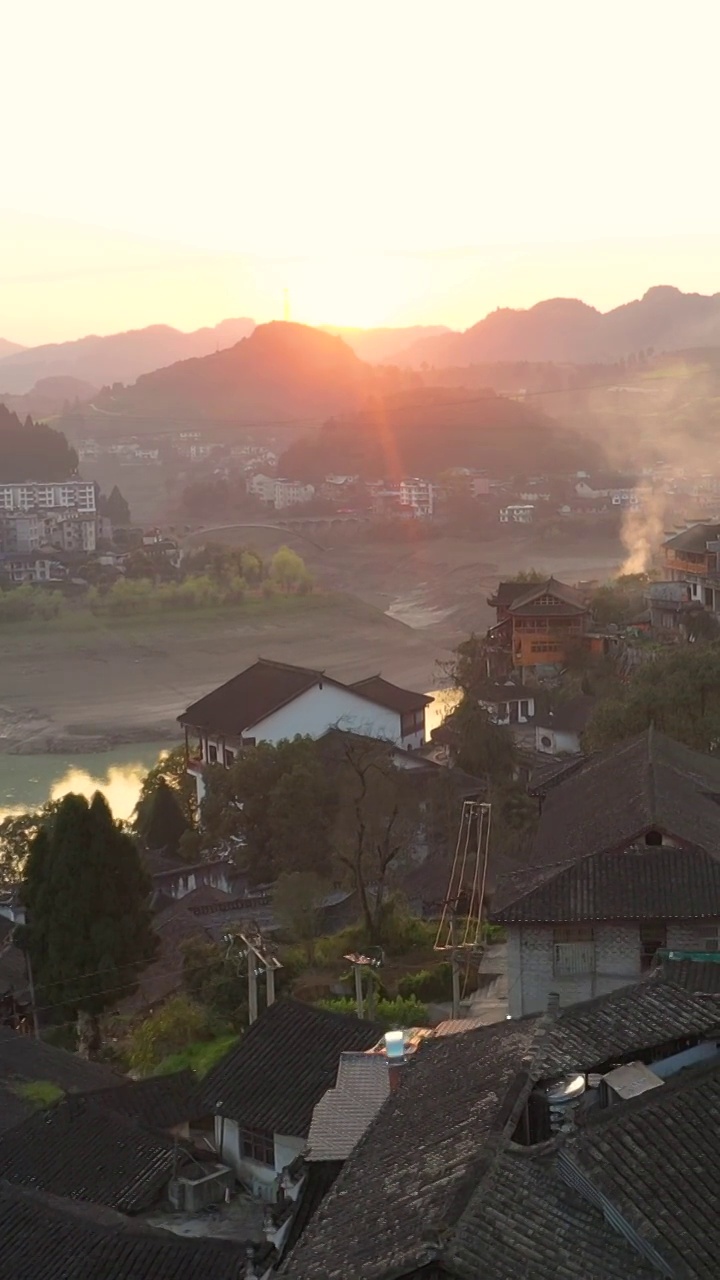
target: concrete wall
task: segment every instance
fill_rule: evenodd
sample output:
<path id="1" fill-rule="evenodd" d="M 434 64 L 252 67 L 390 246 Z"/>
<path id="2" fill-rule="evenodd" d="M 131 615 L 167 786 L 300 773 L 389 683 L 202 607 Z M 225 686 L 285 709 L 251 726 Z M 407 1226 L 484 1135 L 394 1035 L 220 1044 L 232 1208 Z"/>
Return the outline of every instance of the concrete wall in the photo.
<path id="1" fill-rule="evenodd" d="M 557 977 L 554 972 L 553 927 L 544 925 L 512 926 L 508 928 L 507 962 L 508 972 L 508 1011 L 513 1018 L 546 1010 L 549 992 L 558 992 L 562 1007 L 594 998 L 638 980 L 642 973 L 639 924 L 632 922 L 609 922 L 594 927 L 594 969 L 591 973 Z M 670 922 L 667 927 L 667 944 L 670 949 L 702 950 L 706 939 L 717 933 L 718 926 L 716 921 L 699 922 Z"/>
<path id="2" fill-rule="evenodd" d="M 265 1199 L 275 1199 L 275 1195 L 270 1193 L 274 1190 L 279 1174 L 305 1151 L 307 1144 L 305 1139 L 279 1134 L 274 1134 L 274 1150 L 275 1158 L 273 1167 L 245 1158 L 240 1151 L 240 1128 L 234 1120 L 215 1116 L 215 1145 L 222 1160 L 231 1167 L 242 1182 Z M 266 1189 L 261 1193 L 260 1188 Z"/>

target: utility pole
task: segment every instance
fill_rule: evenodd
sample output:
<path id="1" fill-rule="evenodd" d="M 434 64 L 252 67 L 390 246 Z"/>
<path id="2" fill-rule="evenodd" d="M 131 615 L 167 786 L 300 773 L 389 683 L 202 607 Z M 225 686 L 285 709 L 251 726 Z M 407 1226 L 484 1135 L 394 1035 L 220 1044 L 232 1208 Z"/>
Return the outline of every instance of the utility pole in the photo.
<path id="1" fill-rule="evenodd" d="M 266 1006 L 268 1007 L 275 1002 L 275 972 L 283 966 L 268 943 L 264 939 L 256 925 L 250 925 L 246 931 L 235 934 L 226 934 L 223 939 L 228 948 L 226 959 L 231 954 L 235 944 L 239 939 L 244 945 L 244 950 L 237 959 L 247 958 L 248 996 L 248 1013 L 250 1026 L 257 1020 L 259 1011 L 258 996 L 258 974 L 264 970 L 266 979 Z"/>
<path id="2" fill-rule="evenodd" d="M 363 972 L 368 972 L 367 995 L 368 1019 L 375 1016 L 375 973 L 384 964 L 384 955 L 381 948 L 371 948 L 372 954 L 351 953 L 342 957 L 352 965 L 354 974 L 356 1007 L 358 1018 L 363 1018 L 365 1011 L 365 1002 L 363 990 Z"/>

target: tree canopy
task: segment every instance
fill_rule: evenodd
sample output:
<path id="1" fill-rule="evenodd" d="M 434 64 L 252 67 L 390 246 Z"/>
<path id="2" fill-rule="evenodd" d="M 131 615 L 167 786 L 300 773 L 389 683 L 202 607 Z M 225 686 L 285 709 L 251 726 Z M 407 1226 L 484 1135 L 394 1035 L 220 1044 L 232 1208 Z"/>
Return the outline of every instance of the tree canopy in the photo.
<path id="1" fill-rule="evenodd" d="M 97 1015 L 133 990 L 138 972 L 151 960 L 155 947 L 148 904 L 150 886 L 134 842 L 113 819 L 105 798 L 97 792 L 90 803 L 82 795 L 66 794 L 51 820 L 37 832 L 26 864 L 23 895 L 28 921 L 21 933 L 21 943 L 31 959 L 38 994 L 45 1004 L 77 1017 L 79 1031 L 88 1053 L 98 1046 Z"/>
<path id="2" fill-rule="evenodd" d="M 0 402 L 0 481 L 7 483 L 32 480 L 59 481 L 67 479 L 76 474 L 78 466 L 78 457 L 76 451 L 70 447 L 64 434 L 51 428 L 43 423 L 36 423 L 29 417 L 22 423 L 16 414 L 10 411 Z"/>
<path id="3" fill-rule="evenodd" d="M 116 484 L 107 497 L 102 496 L 99 505 L 101 514 L 108 517 L 114 527 L 130 525 L 131 521 L 129 505 Z"/>

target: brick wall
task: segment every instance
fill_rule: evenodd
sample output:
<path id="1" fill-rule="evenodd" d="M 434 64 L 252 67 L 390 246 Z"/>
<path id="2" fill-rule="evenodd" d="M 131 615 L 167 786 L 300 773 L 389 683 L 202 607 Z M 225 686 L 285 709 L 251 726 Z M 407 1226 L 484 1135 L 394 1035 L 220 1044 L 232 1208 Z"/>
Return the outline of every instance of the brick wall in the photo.
<path id="1" fill-rule="evenodd" d="M 595 969 L 592 973 L 563 977 L 555 976 L 553 968 L 553 926 L 512 926 L 508 928 L 507 960 L 509 1013 L 513 1017 L 545 1011 L 549 992 L 558 991 L 562 1007 L 608 993 L 639 978 L 641 973 L 639 925 L 631 922 L 609 923 L 594 926 Z M 702 949 L 707 938 L 717 930 L 717 922 L 691 922 L 669 923 L 667 931 L 667 946 L 679 949 Z"/>

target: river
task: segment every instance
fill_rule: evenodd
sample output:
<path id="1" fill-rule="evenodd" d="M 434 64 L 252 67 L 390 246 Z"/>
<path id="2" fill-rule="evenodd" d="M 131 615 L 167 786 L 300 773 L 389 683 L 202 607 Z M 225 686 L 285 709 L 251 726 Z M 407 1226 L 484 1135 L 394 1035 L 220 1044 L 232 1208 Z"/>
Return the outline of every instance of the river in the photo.
<path id="1" fill-rule="evenodd" d="M 167 743 L 143 743 L 118 747 L 108 751 L 90 754 L 0 755 L 0 820 L 12 813 L 29 811 L 41 807 L 47 800 L 58 798 L 69 792 L 80 793 L 89 797 L 98 790 L 105 794 L 115 818 L 128 819 L 135 808 L 145 774 L 156 762 L 162 751 L 168 751 Z"/>

